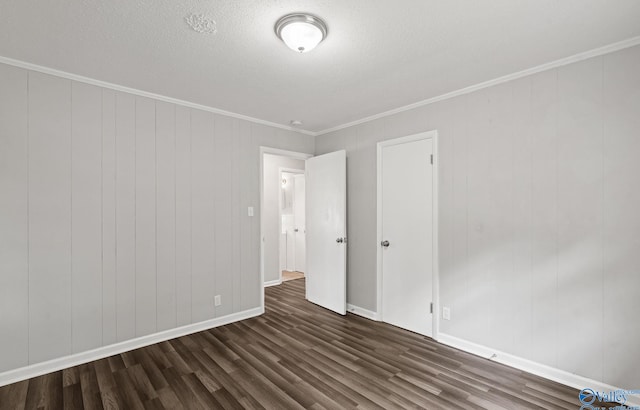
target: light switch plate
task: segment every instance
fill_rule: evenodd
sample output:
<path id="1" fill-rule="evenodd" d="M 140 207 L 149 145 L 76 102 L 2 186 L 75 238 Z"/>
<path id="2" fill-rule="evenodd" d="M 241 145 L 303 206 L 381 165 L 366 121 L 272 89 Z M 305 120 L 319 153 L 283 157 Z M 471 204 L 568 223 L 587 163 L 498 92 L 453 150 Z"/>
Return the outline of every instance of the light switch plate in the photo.
<path id="1" fill-rule="evenodd" d="M 250 206 L 249 208 L 248 206 L 248 215 L 249 217 L 253 217 L 254 215 L 254 208 Z"/>

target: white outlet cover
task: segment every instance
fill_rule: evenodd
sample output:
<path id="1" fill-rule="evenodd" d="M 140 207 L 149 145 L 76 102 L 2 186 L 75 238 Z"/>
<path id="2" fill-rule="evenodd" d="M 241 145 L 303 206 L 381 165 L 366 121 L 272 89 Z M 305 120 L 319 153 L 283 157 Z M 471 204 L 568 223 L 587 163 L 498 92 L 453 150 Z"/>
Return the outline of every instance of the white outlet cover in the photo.
<path id="1" fill-rule="evenodd" d="M 442 311 L 443 319 L 448 320 L 450 320 L 450 308 L 448 307 L 443 307 Z"/>

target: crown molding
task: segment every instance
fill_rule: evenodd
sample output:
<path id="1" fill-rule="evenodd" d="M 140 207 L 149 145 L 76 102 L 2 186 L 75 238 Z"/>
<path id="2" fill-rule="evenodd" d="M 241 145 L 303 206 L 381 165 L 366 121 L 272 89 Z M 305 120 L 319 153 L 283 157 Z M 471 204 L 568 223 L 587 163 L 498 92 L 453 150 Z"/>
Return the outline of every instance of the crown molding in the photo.
<path id="1" fill-rule="evenodd" d="M 365 123 L 459 96 L 541 72 L 635 46 L 640 45 L 640 35 L 618 42 L 583 52 L 567 57 L 510 74 L 447 93 L 363 118 L 319 131 L 312 131 L 293 127 L 220 109 L 131 88 L 66 72 L 6 57 L 0 56 L 0 63 L 6 64 L 93 85 L 187 107 L 214 113 L 263 125 L 311 136 L 319 136 Z"/>
<path id="2" fill-rule="evenodd" d="M 191 102 L 140 90 L 86 77 L 63 71 L 34 64 L 2 56 L 0 56 L 0 63 L 67 79 L 109 89 L 178 105 L 209 112 L 250 122 L 311 136 L 315 136 L 317 133 L 257 118 Z"/>
<path id="3" fill-rule="evenodd" d="M 524 77 L 544 71 L 578 62 L 591 58 L 607 54 L 627 48 L 635 46 L 640 44 L 640 36 L 638 36 L 587 51 L 517 72 L 444 94 L 394 109 L 376 114 L 340 125 L 316 132 L 316 136 L 319 136 L 354 126 L 374 120 L 382 118 L 459 96 Z"/>

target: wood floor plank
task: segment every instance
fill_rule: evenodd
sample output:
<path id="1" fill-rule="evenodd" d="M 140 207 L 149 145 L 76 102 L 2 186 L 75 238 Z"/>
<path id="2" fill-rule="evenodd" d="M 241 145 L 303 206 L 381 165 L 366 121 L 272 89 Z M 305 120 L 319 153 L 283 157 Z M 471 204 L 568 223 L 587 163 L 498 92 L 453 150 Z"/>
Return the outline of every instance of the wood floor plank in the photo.
<path id="1" fill-rule="evenodd" d="M 182 375 L 173 368 L 169 368 L 162 371 L 164 376 L 168 382 L 179 401 L 186 408 L 205 409 L 197 398 L 192 390 L 188 386 L 182 377 Z"/>
<path id="2" fill-rule="evenodd" d="M 10 409 L 15 410 L 24 410 L 27 400 L 27 394 L 30 383 L 29 379 L 24 381 L 19 382 L 3 387 L 5 388 L 0 388 L 0 410 Z"/>
<path id="3" fill-rule="evenodd" d="M 204 408 L 211 409 L 220 408 L 220 405 L 212 394 L 206 388 L 197 377 L 194 373 L 192 373 L 187 375 L 181 376 L 187 386 L 192 392 L 198 401 Z"/>
<path id="4" fill-rule="evenodd" d="M 576 390 L 437 343 L 426 337 L 351 314 L 340 316 L 304 300 L 304 279 L 297 279 L 266 289 L 266 311 L 262 316 L 182 337 L 20 382 L 0 388 L 0 409 L 184 409 L 406 409 L 574 409 L 580 407 Z"/>
<path id="5" fill-rule="evenodd" d="M 166 387 L 158 390 L 158 397 L 160 401 L 166 409 L 178 410 L 182 410 L 185 408 L 180 401 L 171 387 Z"/>
<path id="6" fill-rule="evenodd" d="M 232 395 L 224 388 L 216 390 L 213 394 L 216 399 L 222 408 L 226 410 L 238 410 L 243 409 L 242 404 Z"/>
<path id="7" fill-rule="evenodd" d="M 124 408 L 135 410 L 140 410 L 144 409 L 144 405 L 141 396 L 134 386 L 133 382 L 126 368 L 115 372 L 115 377 L 117 388 L 124 405 Z"/>
<path id="8" fill-rule="evenodd" d="M 82 397 L 81 385 L 79 384 L 74 384 L 63 386 L 63 405 L 64 409 L 75 410 L 80 410 L 85 408 Z M 87 406 L 88 409 L 92 407 Z"/>
<path id="9" fill-rule="evenodd" d="M 121 397 L 119 391 L 118 393 L 117 388 L 110 388 L 101 390 L 101 395 L 102 405 L 105 410 L 111 410 L 124 409 L 125 407 L 124 402 Z"/>
<path id="10" fill-rule="evenodd" d="M 347 388 L 334 381 L 334 383 L 330 381 L 334 379 L 321 378 L 312 372 L 303 364 L 297 363 L 287 360 L 282 360 L 279 364 L 283 367 L 307 381 L 307 383 L 334 401 L 339 404 L 339 408 L 345 409 L 358 407 L 357 406 L 360 401 L 351 399 L 349 396 L 342 391 Z"/>
<path id="11" fill-rule="evenodd" d="M 80 380 L 79 384 L 83 403 L 85 408 L 98 409 L 103 409 L 103 407 L 100 389 L 95 371 L 95 367 L 87 364 L 87 365 L 80 365 Z"/>
<path id="12" fill-rule="evenodd" d="M 44 395 L 43 399 L 44 403 L 43 407 L 48 408 L 57 408 L 64 407 L 63 404 L 64 402 L 63 391 L 62 372 L 55 372 L 43 376 L 45 380 L 45 386 Z"/>

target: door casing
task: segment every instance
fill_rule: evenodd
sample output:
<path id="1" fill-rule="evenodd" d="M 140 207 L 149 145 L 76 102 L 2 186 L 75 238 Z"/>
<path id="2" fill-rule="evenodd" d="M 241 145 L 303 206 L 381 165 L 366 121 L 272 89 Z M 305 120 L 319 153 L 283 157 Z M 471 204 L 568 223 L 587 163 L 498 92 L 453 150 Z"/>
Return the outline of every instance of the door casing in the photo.
<path id="1" fill-rule="evenodd" d="M 305 153 L 261 146 L 259 148 L 259 170 L 260 176 L 259 181 L 260 187 L 259 206 L 260 228 L 260 254 L 259 258 L 260 266 L 260 302 L 261 312 L 264 313 L 265 309 L 264 275 L 264 216 L 264 154 L 270 154 L 277 155 L 295 159 L 304 160 L 312 157 L 314 155 Z"/>
<path id="2" fill-rule="evenodd" d="M 382 248 L 379 243 L 383 240 L 382 225 L 383 216 L 382 209 L 382 151 L 384 147 L 427 139 L 432 139 L 433 153 L 433 221 L 433 276 L 432 274 L 433 298 L 432 335 L 433 340 L 438 340 L 438 333 L 440 316 L 439 299 L 439 278 L 438 245 L 438 211 L 439 205 L 438 194 L 439 190 L 438 185 L 438 133 L 436 129 L 431 131 L 424 132 L 407 136 L 379 142 L 377 145 L 377 314 L 379 320 L 384 320 L 382 307 L 383 299 L 383 293 L 382 285 L 383 281 L 382 256 Z"/>

